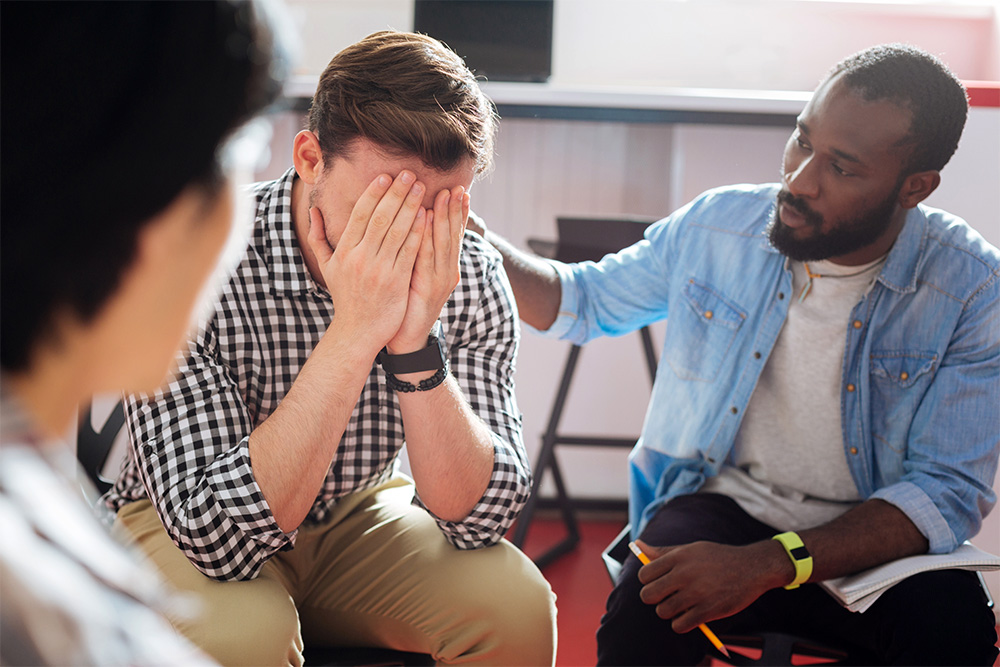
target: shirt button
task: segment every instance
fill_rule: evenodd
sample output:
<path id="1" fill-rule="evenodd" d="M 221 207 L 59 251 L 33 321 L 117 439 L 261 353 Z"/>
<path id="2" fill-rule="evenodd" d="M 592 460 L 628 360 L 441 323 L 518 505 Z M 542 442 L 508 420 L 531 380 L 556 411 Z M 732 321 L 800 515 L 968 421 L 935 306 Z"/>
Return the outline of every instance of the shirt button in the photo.
<path id="1" fill-rule="evenodd" d="M 732 414 L 737 414 L 738 412 L 738 411 L 737 407 L 733 406 L 730 411 L 731 411 Z"/>
<path id="2" fill-rule="evenodd" d="M 783 300 L 785 296 L 783 292 L 779 292 L 778 295 L 779 300 Z"/>
<path id="3" fill-rule="evenodd" d="M 754 352 L 753 356 L 754 356 L 755 359 L 760 359 L 762 355 L 761 354 L 760 352 Z"/>
<path id="4" fill-rule="evenodd" d="M 857 455 L 858 453 L 858 449 L 855 447 L 851 447 L 850 450 L 849 450 L 852 455 Z"/>
<path id="5" fill-rule="evenodd" d="M 144 455 L 147 456 L 151 456 L 153 453 L 153 448 L 151 445 L 147 444 L 143 446 L 142 450 Z"/>
<path id="6" fill-rule="evenodd" d="M 909 376 L 908 377 L 908 373 L 904 371 L 900 375 L 900 379 L 903 381 L 907 380 Z"/>
<path id="7" fill-rule="evenodd" d="M 853 321 L 852 326 L 856 329 L 858 329 L 862 327 L 862 323 L 860 320 L 857 320 Z"/>
<path id="8" fill-rule="evenodd" d="M 705 311 L 704 316 L 707 319 L 712 319 L 713 315 L 713 312 L 711 311 Z"/>
<path id="9" fill-rule="evenodd" d="M 848 384 L 846 388 L 848 392 L 854 392 L 856 388 L 855 385 L 851 384 Z"/>

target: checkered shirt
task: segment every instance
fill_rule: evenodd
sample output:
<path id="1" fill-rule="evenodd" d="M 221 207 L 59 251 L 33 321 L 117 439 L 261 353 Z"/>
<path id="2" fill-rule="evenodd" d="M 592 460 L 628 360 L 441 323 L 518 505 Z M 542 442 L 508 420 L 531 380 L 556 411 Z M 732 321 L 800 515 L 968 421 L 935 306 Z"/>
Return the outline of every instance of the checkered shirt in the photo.
<path id="1" fill-rule="evenodd" d="M 226 286 L 212 318 L 200 328 L 180 358 L 178 376 L 156 395 L 125 398 L 131 452 L 113 489 L 104 498 L 113 512 L 130 502 L 149 497 L 174 541 L 202 573 L 219 580 L 252 579 L 274 553 L 294 547 L 297 530 L 285 534 L 278 526 L 254 477 L 248 449 L 249 434 L 277 408 L 335 315 L 330 295 L 312 280 L 299 250 L 292 220 L 293 169 L 281 178 L 253 186 L 258 211 L 248 248 Z M 531 478 L 521 436 L 521 416 L 515 401 L 513 378 L 519 335 L 516 307 L 499 253 L 471 232 L 463 240 L 460 282 L 440 315 L 453 374 L 471 406 L 493 433 L 494 466 L 488 487 L 469 515 L 459 523 L 435 518 L 446 539 L 460 550 L 490 546 L 503 536 L 527 499 Z M 303 524 L 322 523 L 342 496 L 380 484 L 391 476 L 405 437 L 399 405 L 380 367 L 374 363 L 323 484 Z"/>

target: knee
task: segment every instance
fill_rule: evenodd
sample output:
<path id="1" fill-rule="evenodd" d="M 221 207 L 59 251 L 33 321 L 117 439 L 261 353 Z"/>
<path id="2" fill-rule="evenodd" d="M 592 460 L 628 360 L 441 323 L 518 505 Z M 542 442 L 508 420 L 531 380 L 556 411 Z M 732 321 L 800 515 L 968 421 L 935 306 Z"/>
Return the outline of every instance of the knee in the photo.
<path id="1" fill-rule="evenodd" d="M 705 655 L 704 646 L 691 634 L 679 635 L 673 631 L 669 623 L 656 615 L 655 608 L 642 602 L 639 596 L 641 585 L 637 576 L 639 562 L 629 558 L 609 599 L 597 633 L 598 651 L 598 665 L 697 664 Z"/>
<path id="2" fill-rule="evenodd" d="M 298 614 L 294 603 L 282 585 L 270 579 L 259 578 L 251 581 L 233 582 L 210 582 L 204 593 L 196 595 L 201 608 L 196 618 L 175 623 L 180 631 L 211 656 L 223 665 L 302 665 L 302 644 L 300 636 Z"/>
<path id="3" fill-rule="evenodd" d="M 269 562 L 259 577 L 249 581 L 219 582 L 206 577 L 194 567 L 168 537 L 149 501 L 141 501 L 123 509 L 114 525 L 119 538 L 134 542 L 149 558 L 169 584 L 191 603 L 175 613 L 168 613 L 169 620 L 176 629 L 204 651 L 224 665 L 274 665 L 301 664 L 301 644 L 298 615 L 293 601 Z"/>
<path id="4" fill-rule="evenodd" d="M 442 662 L 461 661 L 477 661 L 487 664 L 518 665 L 552 665 L 555 659 L 556 643 L 556 599 L 550 585 L 535 565 L 521 552 L 505 541 L 483 551 L 480 566 L 469 571 L 473 575 L 460 586 L 464 620 L 461 628 L 457 628 L 438 657 Z"/>
<path id="5" fill-rule="evenodd" d="M 282 585 L 271 579 L 259 578 L 251 581 L 220 582 L 212 581 L 202 594 L 197 595 L 201 611 L 196 618 L 174 623 L 179 630 L 212 657 L 224 665 L 302 665 L 302 642 L 299 630 L 299 618 L 294 603 Z"/>

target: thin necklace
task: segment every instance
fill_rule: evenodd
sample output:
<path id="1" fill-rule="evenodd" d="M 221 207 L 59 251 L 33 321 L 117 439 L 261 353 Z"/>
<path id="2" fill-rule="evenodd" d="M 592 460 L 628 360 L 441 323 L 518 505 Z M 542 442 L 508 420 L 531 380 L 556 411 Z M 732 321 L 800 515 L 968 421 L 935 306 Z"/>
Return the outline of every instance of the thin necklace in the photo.
<path id="1" fill-rule="evenodd" d="M 799 296 L 798 302 L 802 303 L 811 291 L 813 283 L 813 279 L 818 278 L 846 278 L 858 276 L 876 267 L 880 262 L 868 266 L 854 273 L 840 275 L 834 274 L 827 274 L 813 273 L 810 268 L 807 262 L 802 262 L 808 277 L 808 279 Z"/>

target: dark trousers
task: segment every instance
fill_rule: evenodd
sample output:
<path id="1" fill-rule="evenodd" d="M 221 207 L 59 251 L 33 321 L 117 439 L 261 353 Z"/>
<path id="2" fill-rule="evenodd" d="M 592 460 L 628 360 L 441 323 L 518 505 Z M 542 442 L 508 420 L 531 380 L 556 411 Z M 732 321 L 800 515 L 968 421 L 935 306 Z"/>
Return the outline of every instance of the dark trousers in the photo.
<path id="1" fill-rule="evenodd" d="M 859 664 L 936 665 L 992 665 L 997 655 L 995 619 L 975 573 L 958 570 L 942 570 L 913 576 L 890 588 L 864 613 L 849 612 L 816 584 L 805 584 L 794 590 L 774 589 L 733 617 L 711 621 L 710 626 L 717 635 L 753 634 L 759 632 L 785 632 L 848 650 Z M 674 634 L 668 622 L 658 617 L 653 606 L 644 604 L 639 598 L 638 559 L 629 554 L 608 603 L 598 634 L 598 665 L 694 665 L 703 660 L 710 645 L 701 631 Z M 737 545 L 768 539 L 779 531 L 750 517 L 729 497 L 709 493 L 678 497 L 664 505 L 640 535 L 646 543 L 658 546 L 684 544 L 701 540 Z"/>

